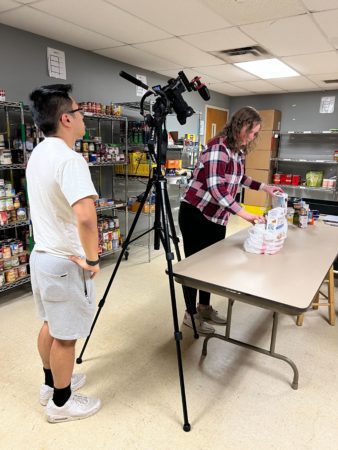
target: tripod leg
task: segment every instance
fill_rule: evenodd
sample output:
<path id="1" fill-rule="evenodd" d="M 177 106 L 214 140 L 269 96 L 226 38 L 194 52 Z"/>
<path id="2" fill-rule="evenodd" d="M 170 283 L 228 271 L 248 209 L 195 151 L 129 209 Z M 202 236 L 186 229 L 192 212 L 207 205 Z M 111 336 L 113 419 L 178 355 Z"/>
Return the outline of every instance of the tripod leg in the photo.
<path id="1" fill-rule="evenodd" d="M 135 217 L 133 221 L 127 236 L 124 242 L 113 272 L 111 277 L 106 288 L 103 296 L 99 303 L 97 312 L 94 319 L 91 327 L 90 332 L 86 339 L 82 349 L 79 356 L 76 360 L 77 364 L 81 364 L 83 355 L 91 336 L 99 316 L 104 305 L 112 284 L 116 275 L 123 257 L 128 248 L 132 236 L 140 215 L 153 185 L 153 180 L 149 179 L 145 193 L 143 198 L 139 206 Z"/>
<path id="2" fill-rule="evenodd" d="M 171 251 L 168 224 L 168 213 L 167 206 L 165 199 L 165 191 L 166 181 L 164 178 L 157 182 L 161 185 L 158 191 L 161 195 L 157 200 L 159 200 L 162 216 L 163 243 L 166 255 L 168 274 L 170 290 L 172 309 L 174 328 L 174 336 L 176 344 L 176 348 L 178 365 L 181 393 L 184 421 L 184 425 L 183 427 L 184 431 L 190 431 L 191 427 L 188 420 L 188 416 L 185 389 L 182 358 L 180 343 L 182 339 L 182 334 L 179 329 L 177 313 L 177 309 L 175 291 L 172 263 L 174 256 Z"/>
<path id="3" fill-rule="evenodd" d="M 177 235 L 173 218 L 169 198 L 167 189 L 167 185 L 166 183 L 163 191 L 166 210 L 167 215 L 169 223 L 170 231 L 173 242 L 175 247 L 175 251 L 178 261 L 181 261 L 181 256 L 179 248 L 179 239 Z M 194 335 L 194 339 L 199 339 L 199 335 L 197 331 L 194 316 L 192 312 L 193 308 L 192 307 L 193 304 L 190 295 L 189 290 L 184 286 L 182 286 L 187 312 L 189 312 L 192 323 Z"/>

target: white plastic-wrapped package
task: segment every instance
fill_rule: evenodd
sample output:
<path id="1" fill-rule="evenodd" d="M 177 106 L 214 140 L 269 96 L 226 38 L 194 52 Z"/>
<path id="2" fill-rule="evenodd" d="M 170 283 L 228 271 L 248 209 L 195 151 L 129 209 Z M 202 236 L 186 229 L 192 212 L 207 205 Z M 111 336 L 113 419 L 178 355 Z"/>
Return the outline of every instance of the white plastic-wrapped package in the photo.
<path id="1" fill-rule="evenodd" d="M 280 251 L 283 245 L 287 235 L 287 222 L 283 208 L 274 208 L 268 212 L 266 224 L 256 224 L 251 228 L 249 230 L 249 236 L 244 243 L 244 248 L 247 252 L 259 254 L 274 254 Z"/>

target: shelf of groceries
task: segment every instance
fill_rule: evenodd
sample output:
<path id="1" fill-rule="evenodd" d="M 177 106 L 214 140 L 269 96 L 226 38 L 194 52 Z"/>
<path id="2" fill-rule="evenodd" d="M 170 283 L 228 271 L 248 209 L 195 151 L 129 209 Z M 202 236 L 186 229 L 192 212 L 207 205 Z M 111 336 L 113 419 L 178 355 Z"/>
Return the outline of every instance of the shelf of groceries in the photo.
<path id="1" fill-rule="evenodd" d="M 7 283 L 5 283 L 1 286 L 0 287 L 0 292 L 3 292 L 13 288 L 21 286 L 29 282 L 30 282 L 30 275 L 25 275 L 27 276 L 18 277 L 15 281 Z"/>

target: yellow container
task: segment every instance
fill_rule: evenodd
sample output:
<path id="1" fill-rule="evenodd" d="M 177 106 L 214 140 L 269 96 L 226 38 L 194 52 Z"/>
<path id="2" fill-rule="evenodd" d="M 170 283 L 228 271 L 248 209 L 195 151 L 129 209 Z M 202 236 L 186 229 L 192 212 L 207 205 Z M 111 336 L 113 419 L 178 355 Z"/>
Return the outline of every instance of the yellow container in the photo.
<path id="1" fill-rule="evenodd" d="M 241 204 L 241 205 L 245 210 L 246 211 L 250 213 L 255 214 L 262 215 L 267 212 L 268 208 L 257 206 L 248 205 L 244 204 Z"/>
<path id="2" fill-rule="evenodd" d="M 146 162 L 148 161 L 146 152 L 132 152 L 130 153 L 129 154 L 129 162 L 132 163 Z"/>

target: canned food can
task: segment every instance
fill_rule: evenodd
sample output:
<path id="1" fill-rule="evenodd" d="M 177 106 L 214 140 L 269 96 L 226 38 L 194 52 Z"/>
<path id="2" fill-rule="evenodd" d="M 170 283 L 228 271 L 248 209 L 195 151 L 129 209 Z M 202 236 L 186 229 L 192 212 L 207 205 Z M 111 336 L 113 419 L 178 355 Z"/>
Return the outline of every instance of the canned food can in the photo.
<path id="1" fill-rule="evenodd" d="M 23 254 L 19 254 L 18 259 L 19 257 L 19 263 L 21 264 L 25 264 L 27 261 L 27 254 L 25 253 L 21 253 Z"/>
<path id="2" fill-rule="evenodd" d="M 6 272 L 5 273 L 5 281 L 8 283 L 14 282 L 17 278 L 17 271 L 15 269 L 11 269 Z"/>
<path id="3" fill-rule="evenodd" d="M 14 267 L 18 267 L 20 265 L 19 261 L 19 257 L 17 256 L 16 256 L 14 257 L 13 257 L 11 261 L 13 269 Z"/>
<path id="4" fill-rule="evenodd" d="M 18 276 L 21 277 L 27 276 L 27 266 L 25 265 L 18 267 Z"/>
<path id="5" fill-rule="evenodd" d="M 307 214 L 305 215 L 299 215 L 299 221 L 298 226 L 301 228 L 307 228 L 308 224 L 308 218 Z"/>

